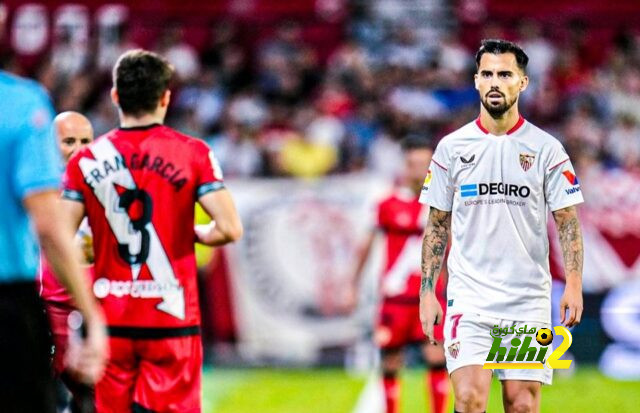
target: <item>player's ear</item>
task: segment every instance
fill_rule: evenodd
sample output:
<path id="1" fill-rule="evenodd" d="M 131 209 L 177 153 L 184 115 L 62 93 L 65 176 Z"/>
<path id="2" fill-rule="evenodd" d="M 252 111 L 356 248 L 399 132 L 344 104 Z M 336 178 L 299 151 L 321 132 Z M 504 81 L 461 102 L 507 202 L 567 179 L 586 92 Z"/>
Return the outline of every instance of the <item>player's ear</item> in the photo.
<path id="1" fill-rule="evenodd" d="M 115 87 L 114 87 L 110 89 L 110 94 L 112 102 L 117 106 L 119 105 L 119 97 L 117 91 Z"/>
<path id="2" fill-rule="evenodd" d="M 160 102 L 160 106 L 164 108 L 169 106 L 171 94 L 171 92 L 168 88 L 163 94 L 161 97 Z"/>
<path id="3" fill-rule="evenodd" d="M 525 91 L 528 86 L 529 82 L 529 80 L 528 76 L 525 75 L 521 78 L 520 91 L 521 92 Z"/>
<path id="4" fill-rule="evenodd" d="M 479 90 L 478 79 L 478 74 L 476 74 L 478 73 L 474 74 L 474 85 L 476 90 Z"/>

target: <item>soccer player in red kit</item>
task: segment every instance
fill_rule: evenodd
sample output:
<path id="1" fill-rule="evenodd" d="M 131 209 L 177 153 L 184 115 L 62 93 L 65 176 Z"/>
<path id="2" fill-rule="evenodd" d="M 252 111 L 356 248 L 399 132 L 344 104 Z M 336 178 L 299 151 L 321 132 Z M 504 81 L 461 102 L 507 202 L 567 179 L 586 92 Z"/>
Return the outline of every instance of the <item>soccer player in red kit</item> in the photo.
<path id="1" fill-rule="evenodd" d="M 375 331 L 375 339 L 381 350 L 384 389 L 387 413 L 398 413 L 399 389 L 398 374 L 404 363 L 403 350 L 409 344 L 421 344 L 422 352 L 429 369 L 427 379 L 431 396 L 431 412 L 443 413 L 447 410 L 449 387 L 445 363 L 443 343 L 442 326 L 437 330 L 437 346 L 427 345 L 419 317 L 420 263 L 421 244 L 427 211 L 418 200 L 433 151 L 428 141 L 418 136 L 411 136 L 402 141 L 402 148 L 405 155 L 405 170 L 401 185 L 395 188 L 392 194 L 379 203 L 377 214 L 377 230 L 372 231 L 358 259 L 350 301 L 354 303 L 363 269 L 372 248 L 376 236 L 379 232 L 385 236 L 385 264 L 381 284 L 382 301 Z M 445 301 L 444 276 L 438 284 L 438 292 L 441 302 Z"/>
<path id="2" fill-rule="evenodd" d="M 92 387 L 82 383 L 65 370 L 65 358 L 69 342 L 69 335 L 68 318 L 70 313 L 75 310 L 75 306 L 70 296 L 64 287 L 58 280 L 45 259 L 41 257 L 38 281 L 41 296 L 44 302 L 51 329 L 54 348 L 52 367 L 56 377 L 61 379 L 73 396 L 71 403 L 71 412 L 93 412 L 93 392 Z M 89 120 L 80 113 L 70 111 L 61 113 L 54 119 L 53 125 L 61 155 L 65 163 L 80 149 L 93 141 L 93 129 Z M 86 264 L 93 262 L 93 256 L 88 226 L 84 220 L 83 225 L 76 235 L 76 240 L 80 242 Z M 58 400 L 58 408 L 62 409 L 66 404 L 67 395 Z M 60 395 L 66 393 L 65 389 L 60 389 Z"/>
<path id="3" fill-rule="evenodd" d="M 194 241 L 213 246 L 235 241 L 242 236 L 242 226 L 229 191 L 225 189 L 220 168 L 212 152 L 203 141 L 187 136 L 163 125 L 170 98 L 169 83 L 174 70 L 166 60 L 154 53 L 142 50 L 131 50 L 122 55 L 114 67 L 112 97 L 119 110 L 120 128 L 104 134 L 70 160 L 66 171 L 63 196 L 76 227 L 86 214 L 93 232 L 95 257 L 93 291 L 100 300 L 107 319 L 111 353 L 104 377 L 95 387 L 97 412 L 172 412 L 189 413 L 200 412 L 202 353 Z M 212 224 L 194 227 L 194 212 L 197 201 L 212 218 Z"/>

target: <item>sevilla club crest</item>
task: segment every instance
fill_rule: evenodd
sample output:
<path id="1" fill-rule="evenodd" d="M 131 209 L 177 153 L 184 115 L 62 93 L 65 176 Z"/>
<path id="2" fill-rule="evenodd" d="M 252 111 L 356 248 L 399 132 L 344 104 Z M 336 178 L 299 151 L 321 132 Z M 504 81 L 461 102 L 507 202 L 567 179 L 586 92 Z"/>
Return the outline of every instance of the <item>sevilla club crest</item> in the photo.
<path id="1" fill-rule="evenodd" d="M 460 342 L 456 342 L 454 343 L 448 347 L 449 354 L 450 354 L 452 358 L 456 359 L 458 356 L 460 348 Z"/>
<path id="2" fill-rule="evenodd" d="M 520 153 L 519 158 L 519 162 L 521 166 L 525 172 L 529 170 L 533 164 L 533 163 L 535 159 L 535 155 L 531 154 L 524 153 Z"/>

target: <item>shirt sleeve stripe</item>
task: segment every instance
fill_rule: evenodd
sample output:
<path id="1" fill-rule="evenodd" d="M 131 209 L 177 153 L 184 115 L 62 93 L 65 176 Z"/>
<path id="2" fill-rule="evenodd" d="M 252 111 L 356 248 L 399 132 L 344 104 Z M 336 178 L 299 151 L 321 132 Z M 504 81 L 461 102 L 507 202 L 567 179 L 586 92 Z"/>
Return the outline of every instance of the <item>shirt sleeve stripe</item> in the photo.
<path id="1" fill-rule="evenodd" d="M 21 190 L 20 198 L 23 199 L 30 195 L 38 192 L 42 192 L 52 190 L 58 190 L 61 182 L 57 179 L 47 179 L 36 182 L 29 183 L 29 184 L 24 186 Z"/>
<path id="2" fill-rule="evenodd" d="M 447 171 L 448 169 L 440 164 L 434 159 L 431 160 L 438 166 L 444 170 Z"/>
<path id="3" fill-rule="evenodd" d="M 210 192 L 212 192 L 220 190 L 225 188 L 224 183 L 221 181 L 215 181 L 217 182 L 213 182 L 205 183 L 199 186 L 197 190 L 197 196 L 200 197 Z"/>
<path id="4" fill-rule="evenodd" d="M 83 196 L 80 192 L 73 190 L 68 189 L 64 189 L 62 192 L 62 198 L 64 199 L 82 202 L 84 201 L 84 197 Z"/>
<path id="5" fill-rule="evenodd" d="M 550 171 L 554 169 L 568 161 L 569 161 L 569 158 L 566 159 L 559 163 L 555 165 L 550 168 L 549 167 L 549 171 Z"/>

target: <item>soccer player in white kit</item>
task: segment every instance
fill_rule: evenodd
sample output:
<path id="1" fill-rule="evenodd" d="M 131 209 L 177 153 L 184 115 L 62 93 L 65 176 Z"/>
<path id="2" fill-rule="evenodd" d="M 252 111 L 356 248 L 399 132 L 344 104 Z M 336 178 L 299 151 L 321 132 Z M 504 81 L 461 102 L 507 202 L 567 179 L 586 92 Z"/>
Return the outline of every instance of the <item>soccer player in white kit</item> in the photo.
<path id="1" fill-rule="evenodd" d="M 582 236 L 575 205 L 583 201 L 579 183 L 567 154 L 558 140 L 525 120 L 518 112 L 518 96 L 529 85 L 525 70 L 528 58 L 522 49 L 513 43 L 501 40 L 484 40 L 476 55 L 477 71 L 474 78 L 481 102 L 479 118 L 441 139 L 436 148 L 420 199 L 431 206 L 423 243 L 420 315 L 425 333 L 433 343 L 433 325 L 442 321 L 442 310 L 434 291 L 448 239 L 447 232 L 451 229 L 452 239 L 448 261 L 447 314 L 444 327 L 447 366 L 454 389 L 456 412 L 472 413 L 485 412 L 492 374 L 501 379 L 505 412 L 538 412 L 540 407 L 541 384 L 551 384 L 552 371 L 547 368 L 538 370 L 482 369 L 494 339 L 488 334 L 492 328 L 524 324 L 534 328 L 551 327 L 550 277 L 548 259 L 547 215 L 551 209 L 557 227 L 564 258 L 566 285 L 560 306 L 563 324 L 569 327 L 580 322 L 583 307 L 582 294 L 582 269 L 583 253 Z"/>

